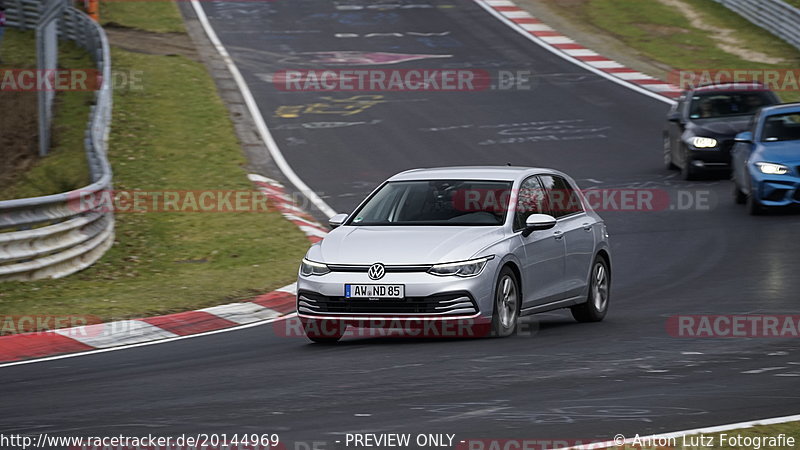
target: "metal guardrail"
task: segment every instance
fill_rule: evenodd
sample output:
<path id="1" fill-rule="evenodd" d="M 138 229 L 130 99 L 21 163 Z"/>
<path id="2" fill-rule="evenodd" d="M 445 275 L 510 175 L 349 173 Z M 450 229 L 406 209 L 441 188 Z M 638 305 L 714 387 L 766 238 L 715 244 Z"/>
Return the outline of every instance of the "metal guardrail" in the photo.
<path id="1" fill-rule="evenodd" d="M 780 0 L 715 0 L 755 24 L 774 34 L 800 50 L 800 10 Z"/>
<path id="2" fill-rule="evenodd" d="M 62 277 L 86 268 L 102 256 L 114 242 L 114 218 L 109 204 L 109 196 L 96 195 L 91 208 L 84 207 L 80 200 L 85 196 L 110 190 L 112 181 L 111 167 L 107 159 L 107 145 L 112 106 L 110 53 L 107 38 L 103 28 L 79 10 L 68 7 L 59 22 L 59 39 L 71 40 L 89 52 L 102 76 L 100 87 L 96 92 L 84 140 L 92 184 L 74 191 L 38 197 L 0 201 L 0 281 L 41 279 Z M 35 29 L 45 0 L 6 0 L 7 26 L 23 29 Z"/>

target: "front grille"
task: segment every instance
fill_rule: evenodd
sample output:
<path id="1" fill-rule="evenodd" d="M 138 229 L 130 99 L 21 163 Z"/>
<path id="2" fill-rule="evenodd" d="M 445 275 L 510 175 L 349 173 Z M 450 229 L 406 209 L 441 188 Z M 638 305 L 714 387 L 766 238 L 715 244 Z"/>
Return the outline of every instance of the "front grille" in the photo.
<path id="1" fill-rule="evenodd" d="M 384 267 L 386 273 L 397 273 L 420 272 L 427 272 L 433 265 L 388 265 Z M 350 273 L 361 272 L 366 273 L 371 266 L 372 265 L 355 265 L 333 264 L 327 264 L 328 268 L 333 272 L 352 272 Z"/>
<path id="2" fill-rule="evenodd" d="M 390 299 L 380 300 L 358 299 L 339 297 L 331 297 L 305 291 L 298 294 L 298 311 L 305 314 L 360 315 L 368 314 L 379 315 L 428 315 L 433 316 L 472 315 L 478 312 L 477 306 L 472 298 L 465 292 L 443 294 L 426 297 L 407 297 L 403 299 Z"/>
<path id="3" fill-rule="evenodd" d="M 735 143 L 735 140 L 723 140 L 720 144 L 720 150 L 726 154 L 730 153 L 731 150 Z"/>
<path id="4" fill-rule="evenodd" d="M 779 202 L 784 201 L 789 191 L 788 189 L 774 189 L 766 193 L 764 199 L 768 201 Z"/>

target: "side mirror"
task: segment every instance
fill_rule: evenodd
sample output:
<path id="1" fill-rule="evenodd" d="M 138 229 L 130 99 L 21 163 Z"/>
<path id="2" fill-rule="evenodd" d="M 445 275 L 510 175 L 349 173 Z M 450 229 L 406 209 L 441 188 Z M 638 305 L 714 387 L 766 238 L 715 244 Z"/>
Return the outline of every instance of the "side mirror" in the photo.
<path id="1" fill-rule="evenodd" d="M 753 137 L 752 132 L 748 131 L 743 132 L 739 133 L 735 136 L 735 142 L 740 143 L 752 143 L 753 141 Z"/>
<path id="2" fill-rule="evenodd" d="M 525 229 L 523 232 L 524 237 L 530 234 L 534 231 L 552 229 L 556 224 L 556 220 L 553 216 L 545 214 L 531 214 L 526 220 Z"/>
<path id="3" fill-rule="evenodd" d="M 348 216 L 347 214 L 337 214 L 330 218 L 328 223 L 331 228 L 334 229 L 340 226 L 347 220 Z"/>
<path id="4" fill-rule="evenodd" d="M 678 111 L 671 111 L 667 116 L 667 120 L 670 122 L 679 123 L 683 122 L 682 121 L 681 113 Z"/>

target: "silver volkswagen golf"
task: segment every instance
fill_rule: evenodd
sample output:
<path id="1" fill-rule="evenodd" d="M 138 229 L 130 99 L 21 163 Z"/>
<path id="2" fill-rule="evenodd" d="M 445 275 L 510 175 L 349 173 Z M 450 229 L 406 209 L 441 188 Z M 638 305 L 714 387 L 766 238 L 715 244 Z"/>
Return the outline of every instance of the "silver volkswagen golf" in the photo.
<path id="1" fill-rule="evenodd" d="M 406 171 L 389 178 L 366 198 L 351 214 L 340 214 L 329 219 L 332 230 L 322 241 L 311 247 L 302 262 L 298 279 L 297 310 L 306 335 L 315 342 L 337 342 L 348 328 L 399 328 L 424 332 L 420 335 L 455 336 L 479 335 L 508 336 L 514 332 L 520 316 L 569 307 L 575 319 L 582 322 L 602 321 L 607 312 L 610 294 L 611 262 L 608 234 L 603 220 L 589 207 L 571 177 L 551 169 L 513 167 L 450 167 Z"/>

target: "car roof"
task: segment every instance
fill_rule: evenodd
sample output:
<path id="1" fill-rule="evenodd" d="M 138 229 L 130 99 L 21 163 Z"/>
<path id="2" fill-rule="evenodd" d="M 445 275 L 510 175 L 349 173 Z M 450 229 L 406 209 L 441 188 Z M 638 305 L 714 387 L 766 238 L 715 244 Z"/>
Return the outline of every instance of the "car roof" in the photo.
<path id="1" fill-rule="evenodd" d="M 405 171 L 391 177 L 388 181 L 401 181 L 443 179 L 483 180 L 504 181 L 513 181 L 534 174 L 546 173 L 561 174 L 553 169 L 511 166 L 456 166 L 454 167 L 422 168 Z"/>
<path id="2" fill-rule="evenodd" d="M 800 112 L 800 102 L 795 103 L 787 103 L 764 107 L 761 110 L 763 116 L 787 112 Z"/>
<path id="3" fill-rule="evenodd" d="M 744 91 L 765 92 L 769 92 L 768 88 L 762 84 L 757 82 L 747 82 L 733 83 L 729 82 L 727 83 L 709 84 L 698 86 L 691 90 L 692 93 L 711 92 L 737 92 Z"/>

